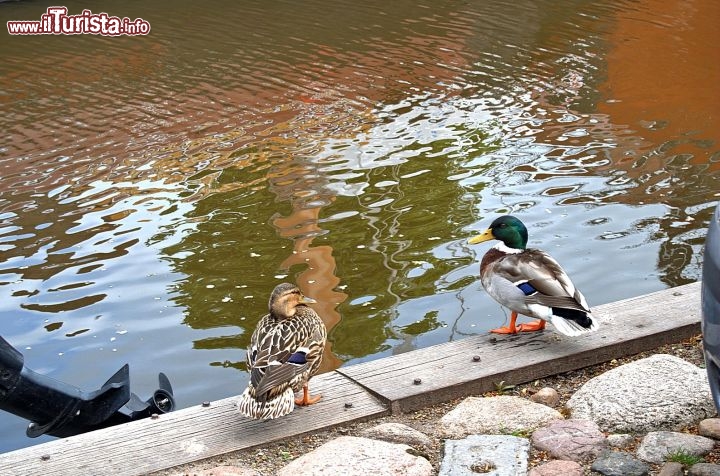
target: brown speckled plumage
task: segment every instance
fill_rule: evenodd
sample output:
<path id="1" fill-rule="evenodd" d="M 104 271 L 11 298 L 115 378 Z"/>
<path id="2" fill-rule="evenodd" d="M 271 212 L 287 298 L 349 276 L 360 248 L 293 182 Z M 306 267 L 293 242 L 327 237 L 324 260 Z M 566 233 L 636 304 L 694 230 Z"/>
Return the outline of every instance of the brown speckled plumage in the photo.
<path id="1" fill-rule="evenodd" d="M 250 345 L 247 352 L 247 363 L 250 374 L 250 381 L 238 404 L 239 411 L 246 416 L 259 419 L 273 419 L 290 413 L 295 407 L 294 392 L 299 391 L 319 369 L 326 340 L 326 327 L 316 312 L 303 302 L 304 298 L 295 285 L 284 283 L 275 288 L 270 298 L 269 305 L 270 312 L 261 319 L 251 337 Z"/>

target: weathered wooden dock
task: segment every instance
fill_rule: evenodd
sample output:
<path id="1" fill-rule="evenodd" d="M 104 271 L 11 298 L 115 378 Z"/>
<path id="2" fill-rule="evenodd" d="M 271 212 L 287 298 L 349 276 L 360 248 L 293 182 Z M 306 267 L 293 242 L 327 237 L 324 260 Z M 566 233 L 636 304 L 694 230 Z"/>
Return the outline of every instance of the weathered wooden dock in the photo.
<path id="1" fill-rule="evenodd" d="M 260 422 L 241 417 L 235 410 L 235 397 L 213 402 L 207 407 L 199 405 L 163 415 L 156 419 L 146 419 L 42 444 L 0 455 L 0 474 L 25 475 L 138 475 L 200 460 L 228 452 L 250 448 L 317 430 L 355 421 L 370 419 L 396 412 L 404 412 L 467 395 L 481 393 L 494 389 L 496 383 L 518 384 L 630 355 L 689 338 L 700 333 L 700 283 L 695 283 L 596 307 L 593 313 L 600 318 L 602 325 L 598 332 L 577 338 L 566 338 L 549 329 L 542 333 L 505 336 L 480 335 L 366 363 L 345 367 L 313 378 L 312 388 L 325 396 L 317 405 L 296 409 L 292 414 L 279 420 Z"/>

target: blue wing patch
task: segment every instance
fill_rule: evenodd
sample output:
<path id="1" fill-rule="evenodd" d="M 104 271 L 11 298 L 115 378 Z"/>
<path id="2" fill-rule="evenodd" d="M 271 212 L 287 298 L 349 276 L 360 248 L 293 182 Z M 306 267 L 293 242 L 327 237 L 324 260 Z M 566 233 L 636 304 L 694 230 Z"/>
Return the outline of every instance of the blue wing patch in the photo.
<path id="1" fill-rule="evenodd" d="M 531 295 L 538 292 L 531 284 L 527 282 L 524 282 L 517 285 L 517 287 L 527 296 Z"/>
<path id="2" fill-rule="evenodd" d="M 292 353 L 287 362 L 290 363 L 301 365 L 307 363 L 306 357 L 306 353 L 301 351 L 297 351 L 299 352 Z"/>

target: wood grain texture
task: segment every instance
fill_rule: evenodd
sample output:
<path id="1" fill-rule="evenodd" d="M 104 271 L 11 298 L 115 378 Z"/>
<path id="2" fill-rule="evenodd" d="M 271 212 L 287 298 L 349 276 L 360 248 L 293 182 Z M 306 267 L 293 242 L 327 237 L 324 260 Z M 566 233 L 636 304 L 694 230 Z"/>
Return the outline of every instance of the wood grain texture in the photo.
<path id="1" fill-rule="evenodd" d="M 700 283 L 695 283 L 596 307 L 592 312 L 602 322 L 599 331 L 579 337 L 567 337 L 554 332 L 550 325 L 545 332 L 502 336 L 479 335 L 337 370 L 389 403 L 393 412 L 407 412 L 429 405 L 472 394 L 484 393 L 495 388 L 495 383 L 517 384 L 634 354 L 697 335 L 700 331 Z"/>
<path id="2" fill-rule="evenodd" d="M 360 387 L 336 372 L 315 376 L 311 381 L 311 390 L 324 396 L 316 405 L 298 408 L 286 417 L 267 421 L 256 421 L 244 417 L 236 411 L 236 396 L 214 402 L 208 407 L 197 406 L 162 415 L 157 420 L 145 419 L 30 447 L 0 455 L 0 475 L 137 475 L 159 470 L 229 452 L 252 447 L 344 423 L 377 417 L 389 413 L 388 409 Z M 351 408 L 346 408 L 346 403 L 352 403 Z"/>

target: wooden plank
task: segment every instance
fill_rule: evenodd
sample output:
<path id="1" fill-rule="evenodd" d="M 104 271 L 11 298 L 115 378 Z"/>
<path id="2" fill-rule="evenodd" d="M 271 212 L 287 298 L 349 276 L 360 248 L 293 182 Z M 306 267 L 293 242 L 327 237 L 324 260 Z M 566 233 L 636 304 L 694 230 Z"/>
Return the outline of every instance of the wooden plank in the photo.
<path id="1" fill-rule="evenodd" d="M 500 336 L 480 335 L 409 352 L 391 357 L 338 369 L 343 374 L 357 382 L 391 405 L 392 412 L 407 412 L 433 404 L 473 394 L 478 394 L 495 389 L 495 383 L 503 381 L 509 384 L 525 383 L 543 377 L 581 368 L 644 351 L 692 337 L 700 333 L 700 282 L 600 306 L 594 309 L 594 314 L 601 320 L 601 327 L 597 332 L 574 338 L 563 336 L 550 329 L 540 333 Z"/>
<path id="2" fill-rule="evenodd" d="M 260 422 L 241 417 L 235 410 L 235 397 L 214 402 L 207 408 L 198 406 L 163 415 L 157 420 L 146 419 L 31 447 L 0 455 L 0 474 L 27 475 L 94 475 L 99 474 L 134 475 L 157 471 L 232 451 L 246 449 L 344 423 L 378 417 L 389 413 L 388 404 L 395 411 L 409 411 L 439 402 L 492 390 L 497 382 L 516 384 L 626 356 L 697 335 L 700 331 L 699 321 L 700 283 L 696 283 L 597 307 L 594 311 L 603 324 L 598 332 L 577 338 L 568 338 L 551 331 L 513 336 L 480 335 L 342 369 L 313 378 L 313 390 L 325 395 L 318 404 L 298 410 L 279 420 Z"/>
<path id="3" fill-rule="evenodd" d="M 389 413 L 388 409 L 362 388 L 337 372 L 332 372 L 312 378 L 312 391 L 323 394 L 323 399 L 315 405 L 298 408 L 288 416 L 276 420 L 256 421 L 241 416 L 235 409 L 236 396 L 214 402 L 208 407 L 197 406 L 162 415 L 157 419 L 145 419 L 34 446 L 0 455 L 0 474 L 15 475 L 136 475 L 164 469 L 232 451 L 254 447 L 285 438 L 349 422 L 378 417 Z M 353 403 L 349 409 L 345 403 Z"/>

